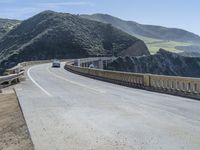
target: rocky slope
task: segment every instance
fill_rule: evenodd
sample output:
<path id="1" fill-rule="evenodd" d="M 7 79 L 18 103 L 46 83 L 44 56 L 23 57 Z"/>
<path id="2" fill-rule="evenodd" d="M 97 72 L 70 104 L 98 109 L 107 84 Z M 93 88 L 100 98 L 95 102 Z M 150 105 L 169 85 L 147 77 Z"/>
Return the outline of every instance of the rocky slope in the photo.
<path id="1" fill-rule="evenodd" d="M 199 44 L 200 42 L 200 36 L 199 36 L 195 34 L 181 29 L 173 28 L 168 28 L 160 26 L 150 25 L 146 25 L 140 24 L 136 22 L 132 21 L 125 21 L 115 17 L 105 14 L 94 14 L 92 15 L 80 15 L 84 18 L 85 18 L 101 22 L 111 24 L 115 27 L 116 27 L 132 35 L 138 35 L 147 37 L 152 38 L 164 40 L 169 40 L 181 42 L 187 42 Z"/>
<path id="2" fill-rule="evenodd" d="M 123 55 L 126 50 L 130 51 L 132 56 L 149 55 L 149 52 L 144 42 L 120 30 L 115 28 L 110 25 L 82 18 L 80 16 L 63 13 L 58 13 L 51 11 L 45 11 L 29 19 L 24 21 L 0 40 L 0 58 L 1 70 L 11 67 L 15 65 L 19 62 L 31 60 L 45 59 L 60 58 L 68 58 L 81 57 L 96 56 L 107 55 L 105 56 L 114 55 Z"/>
<path id="3" fill-rule="evenodd" d="M 0 38 L 1 38 L 7 33 L 19 24 L 20 24 L 20 21 L 16 20 L 4 19 L 0 19 Z"/>
<path id="4" fill-rule="evenodd" d="M 154 55 L 139 57 L 120 57 L 111 63 L 109 64 L 107 69 L 121 71 L 129 72 L 142 73 L 147 73 L 163 75 L 183 76 L 188 77 L 200 77 L 200 58 L 196 57 L 196 58 L 189 57 L 185 57 L 174 53 L 168 52 L 162 49 L 160 49 L 158 53 Z"/>

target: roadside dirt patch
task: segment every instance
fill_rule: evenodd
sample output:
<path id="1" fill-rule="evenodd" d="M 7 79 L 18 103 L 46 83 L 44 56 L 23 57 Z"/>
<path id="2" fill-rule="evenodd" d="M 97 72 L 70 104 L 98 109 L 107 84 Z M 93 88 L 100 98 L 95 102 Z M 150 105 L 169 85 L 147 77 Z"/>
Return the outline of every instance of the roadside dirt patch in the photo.
<path id="1" fill-rule="evenodd" d="M 28 129 L 19 106 L 17 98 L 13 90 L 9 90 L 9 92 L 1 93 L 0 94 L 0 150 L 34 150 L 32 142 L 29 135 Z"/>

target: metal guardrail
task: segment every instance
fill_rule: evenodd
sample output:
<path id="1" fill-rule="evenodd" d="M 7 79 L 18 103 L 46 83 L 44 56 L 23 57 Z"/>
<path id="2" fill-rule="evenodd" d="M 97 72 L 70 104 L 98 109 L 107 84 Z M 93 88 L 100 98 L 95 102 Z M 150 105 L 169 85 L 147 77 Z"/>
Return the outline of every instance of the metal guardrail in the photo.
<path id="1" fill-rule="evenodd" d="M 4 74 L 6 75 L 18 73 L 22 71 L 24 71 L 24 67 L 38 64 L 49 63 L 52 61 L 50 60 L 45 60 L 41 61 L 31 61 L 19 63 L 18 65 L 12 68 L 6 70 Z"/>
<path id="2" fill-rule="evenodd" d="M 4 76 L 1 76 L 0 79 L 0 90 L 3 88 L 7 87 L 14 84 L 18 83 L 22 80 L 24 79 L 24 71 L 20 71 L 22 72 L 17 73 Z"/>
<path id="3" fill-rule="evenodd" d="M 24 62 L 20 63 L 12 68 L 6 70 L 4 74 L 4 76 L 0 76 L 0 90 L 5 87 L 18 83 L 25 78 L 24 75 L 25 69 L 23 69 L 27 66 L 29 66 L 39 64 L 49 63 L 52 61 L 50 60 L 43 60 L 39 61 L 34 61 Z M 65 59 L 61 61 L 66 61 L 66 59 Z"/>
<path id="4" fill-rule="evenodd" d="M 29 61 L 20 63 L 14 67 L 6 70 L 4 74 L 7 75 L 16 73 L 20 73 L 19 72 L 24 70 L 24 67 L 33 65 L 40 64 L 49 63 L 53 61 L 51 60 L 40 60 L 38 61 Z M 63 62 L 69 60 L 67 59 L 62 59 L 59 61 Z"/>
<path id="5" fill-rule="evenodd" d="M 144 89 L 146 90 L 159 92 L 164 93 L 186 97 L 192 98 L 200 100 L 200 79 L 198 78 L 181 77 L 175 76 L 169 76 L 159 75 L 147 74 L 131 73 L 115 71 L 104 70 L 91 68 L 74 66 L 72 60 L 71 62 L 67 62 L 65 66 L 65 69 L 71 71 L 75 73 L 94 78 L 114 83 L 127 86 Z M 82 62 L 86 62 L 83 59 Z"/>
<path id="6" fill-rule="evenodd" d="M 24 75 L 25 69 L 23 69 L 27 66 L 29 66 L 39 64 L 49 63 L 53 60 L 42 60 L 38 61 L 32 61 L 24 62 L 20 63 L 12 68 L 6 70 L 4 74 L 4 76 L 0 76 L 0 90 L 5 87 L 9 86 L 13 84 L 15 84 L 19 82 L 24 79 Z M 59 61 L 65 61 L 68 59 L 62 59 Z"/>

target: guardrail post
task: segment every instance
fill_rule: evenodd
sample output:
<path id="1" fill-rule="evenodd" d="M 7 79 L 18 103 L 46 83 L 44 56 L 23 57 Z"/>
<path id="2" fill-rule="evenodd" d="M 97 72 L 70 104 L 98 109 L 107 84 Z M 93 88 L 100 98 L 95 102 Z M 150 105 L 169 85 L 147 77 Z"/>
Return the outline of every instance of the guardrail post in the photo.
<path id="1" fill-rule="evenodd" d="M 200 94 L 200 83 L 198 83 L 197 86 L 197 92 L 199 96 Z"/>
<path id="2" fill-rule="evenodd" d="M 103 60 L 100 59 L 99 62 L 99 69 L 103 69 Z"/>
<path id="3" fill-rule="evenodd" d="M 0 86 L 0 93 L 2 93 L 2 90 L 3 86 L 1 84 Z"/>
<path id="4" fill-rule="evenodd" d="M 149 87 L 150 85 L 150 74 L 145 74 L 144 77 L 144 87 Z"/>

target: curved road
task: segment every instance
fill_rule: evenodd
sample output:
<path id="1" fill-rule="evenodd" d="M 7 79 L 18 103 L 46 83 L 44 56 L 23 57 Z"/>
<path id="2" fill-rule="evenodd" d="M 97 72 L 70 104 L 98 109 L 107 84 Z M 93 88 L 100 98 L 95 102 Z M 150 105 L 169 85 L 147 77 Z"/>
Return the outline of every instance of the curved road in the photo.
<path id="1" fill-rule="evenodd" d="M 44 64 L 31 67 L 27 72 L 28 79 L 15 87 L 31 136 L 36 150 L 161 150 L 200 150 L 200 101 L 192 100 L 184 98 L 162 94 L 136 89 L 121 86 L 92 79 L 71 73 L 61 68 L 51 68 L 51 64 Z"/>

